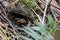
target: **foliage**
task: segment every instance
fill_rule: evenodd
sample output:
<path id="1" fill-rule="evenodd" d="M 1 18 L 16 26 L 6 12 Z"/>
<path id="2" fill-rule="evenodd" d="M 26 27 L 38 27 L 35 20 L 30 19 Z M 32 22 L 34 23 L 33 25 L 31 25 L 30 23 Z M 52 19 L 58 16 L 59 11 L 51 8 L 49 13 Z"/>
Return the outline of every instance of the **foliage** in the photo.
<path id="1" fill-rule="evenodd" d="M 46 24 L 43 24 L 39 22 L 36 23 L 37 26 L 31 27 L 31 28 L 24 27 L 24 29 L 23 29 L 25 32 L 28 33 L 31 37 L 33 37 L 35 40 L 54 40 L 54 38 L 52 37 L 52 35 L 50 34 L 50 32 L 53 32 L 51 30 L 55 28 L 55 25 L 56 25 L 55 21 L 53 19 L 51 15 L 48 15 L 49 23 L 51 25 L 49 27 Z M 30 40 L 29 38 L 28 40 Z M 38 31 L 38 32 L 35 31 Z M 34 30 L 36 30 L 34 31 Z M 25 38 L 27 40 L 26 38 Z M 38 32 L 39 32 L 39 33 Z"/>
<path id="2" fill-rule="evenodd" d="M 37 5 L 34 0 L 23 0 L 24 3 L 29 7 L 33 9 L 36 9 Z"/>

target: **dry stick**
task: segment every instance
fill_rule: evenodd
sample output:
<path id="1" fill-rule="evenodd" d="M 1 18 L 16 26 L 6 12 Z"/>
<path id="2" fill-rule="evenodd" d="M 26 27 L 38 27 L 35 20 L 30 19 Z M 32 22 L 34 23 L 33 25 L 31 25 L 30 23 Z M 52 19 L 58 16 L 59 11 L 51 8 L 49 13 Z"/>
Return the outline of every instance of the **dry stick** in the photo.
<path id="1" fill-rule="evenodd" d="M 18 0 L 14 1 L 16 2 L 10 3 L 14 5 L 20 1 Z"/>
<path id="2" fill-rule="evenodd" d="M 13 29 L 16 36 L 17 34 L 15 31 L 14 27 L 9 20 L 10 27 L 11 26 Z"/>
<path id="3" fill-rule="evenodd" d="M 0 11 L 1 16 L 0 17 L 3 21 L 8 22 L 5 18 L 5 15 Z"/>
<path id="4" fill-rule="evenodd" d="M 16 33 L 14 28 L 10 21 L 11 20 L 9 20 L 2 14 L 7 21 L 8 21 L 10 25 L 13 29 L 15 34 L 17 35 L 17 33 Z"/>
<path id="5" fill-rule="evenodd" d="M 59 11 L 60 9 L 60 7 L 58 7 L 52 4 L 49 5 L 52 6 L 58 9 Z M 58 21 L 56 18 L 54 13 L 52 13 L 56 21 Z M 43 1 L 44 6 L 46 2 Z M 56 15 L 57 15 L 57 14 L 56 13 Z"/>
<path id="6" fill-rule="evenodd" d="M 39 3 L 43 5 L 45 5 L 44 2 L 43 2 L 39 0 Z"/>
<path id="7" fill-rule="evenodd" d="M 60 10 L 60 7 L 54 6 L 53 4 L 49 4 L 52 6 Z"/>
<path id="8" fill-rule="evenodd" d="M 47 8 L 49 3 L 51 3 L 51 0 L 50 1 L 46 0 L 49 2 L 45 2 L 41 0 L 38 1 L 43 3 L 41 4 L 43 5 L 47 4 L 46 5 L 44 12 L 43 21 L 43 24 L 45 19 Z"/>
<path id="9" fill-rule="evenodd" d="M 41 12 L 43 13 L 43 10 L 37 5 Z"/>
<path id="10" fill-rule="evenodd" d="M 46 0 L 46 6 L 44 11 L 43 20 L 43 24 L 45 19 L 47 9 L 49 2 L 49 0 Z"/>
<path id="11" fill-rule="evenodd" d="M 6 23 L 7 22 L 1 15 L 0 19 Z"/>
<path id="12" fill-rule="evenodd" d="M 60 7 L 58 7 L 52 4 L 49 5 L 52 6 L 60 10 Z M 45 5 L 46 2 L 45 1 L 41 1 L 44 3 L 41 3 Z"/>
<path id="13" fill-rule="evenodd" d="M 5 19 L 8 23 L 7 17 L 6 19 L 5 15 L 2 14 L 4 13 L 0 13 Z"/>
<path id="14" fill-rule="evenodd" d="M 11 26 L 12 27 L 15 34 L 17 36 L 18 33 L 15 32 L 15 29 L 9 20 L 10 27 Z"/>
<path id="15" fill-rule="evenodd" d="M 46 0 L 46 4 L 44 12 L 43 19 L 43 24 L 45 19 L 47 9 L 49 4 L 50 4 L 51 0 Z"/>
<path id="16" fill-rule="evenodd" d="M 37 3 L 35 2 L 36 3 L 38 8 L 39 8 L 42 13 L 43 13 L 43 10 L 39 7 Z"/>
<path id="17" fill-rule="evenodd" d="M 40 22 L 43 23 L 40 17 L 34 10 L 34 9 L 31 8 L 34 13 L 36 14 L 39 19 Z M 43 13 L 43 10 L 39 7 L 37 3 L 35 2 L 42 13 Z"/>
<path id="18" fill-rule="evenodd" d="M 16 33 L 14 28 L 10 21 L 5 17 L 6 16 L 2 14 L 4 18 L 8 21 L 11 27 L 13 28 L 15 35 L 17 35 L 17 33 Z"/>
<path id="19" fill-rule="evenodd" d="M 2 31 L 3 31 L 5 35 L 5 40 L 7 37 L 6 33 L 8 33 L 2 28 L 2 24 L 0 27 Z"/>
<path id="20" fill-rule="evenodd" d="M 5 20 L 7 20 L 7 18 L 5 17 L 6 16 L 1 13 Z M 7 27 L 6 28 L 7 30 Z"/>
<path id="21" fill-rule="evenodd" d="M 2 6 L 1 4 L 1 7 L 4 15 L 6 16 L 5 10 Z M 0 10 L 0 12 L 1 12 L 1 11 Z"/>
<path id="22" fill-rule="evenodd" d="M 9 20 L 2 14 L 6 20 L 8 20 L 9 23 L 12 28 L 13 28 L 15 35 L 17 35 L 17 33 L 16 33 L 14 28 Z"/>
<path id="23" fill-rule="evenodd" d="M 40 22 L 43 24 L 43 23 L 40 17 L 34 10 L 33 8 L 32 10 L 37 16 Z"/>
<path id="24" fill-rule="evenodd" d="M 5 10 L 1 5 L 2 9 L 2 10 L 5 16 L 6 16 L 6 14 Z"/>

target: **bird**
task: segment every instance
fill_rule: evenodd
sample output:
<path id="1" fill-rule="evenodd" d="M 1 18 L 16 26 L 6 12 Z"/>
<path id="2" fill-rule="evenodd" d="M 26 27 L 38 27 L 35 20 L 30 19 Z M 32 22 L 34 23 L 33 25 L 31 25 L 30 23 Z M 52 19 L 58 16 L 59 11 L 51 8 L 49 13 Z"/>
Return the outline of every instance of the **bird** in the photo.
<path id="1" fill-rule="evenodd" d="M 9 19 L 14 23 L 18 25 L 24 25 L 28 22 L 22 17 L 16 17 L 12 15 L 8 17 L 10 18 Z"/>
<path id="2" fill-rule="evenodd" d="M 21 24 L 26 24 L 26 20 L 22 18 L 15 18 L 16 22 L 16 23 Z"/>
<path id="3" fill-rule="evenodd" d="M 20 8 L 19 9 L 15 9 L 10 11 L 9 14 L 10 15 L 11 14 L 15 16 L 16 17 L 20 17 L 21 19 L 21 17 L 27 20 L 27 19 L 32 23 L 34 23 L 34 18 L 31 16 L 32 15 L 25 10 L 26 9 Z"/>
<path id="4" fill-rule="evenodd" d="M 15 9 L 13 9 L 6 13 L 8 13 L 8 16 L 11 16 L 9 18 L 10 20 L 15 22 L 16 23 L 20 25 L 20 24 L 23 25 L 28 24 L 28 21 L 30 21 L 32 25 L 34 23 L 34 19 L 31 15 L 31 14 L 28 10 L 27 11 L 25 7 L 25 9 L 20 6 L 22 5 L 18 5 Z"/>

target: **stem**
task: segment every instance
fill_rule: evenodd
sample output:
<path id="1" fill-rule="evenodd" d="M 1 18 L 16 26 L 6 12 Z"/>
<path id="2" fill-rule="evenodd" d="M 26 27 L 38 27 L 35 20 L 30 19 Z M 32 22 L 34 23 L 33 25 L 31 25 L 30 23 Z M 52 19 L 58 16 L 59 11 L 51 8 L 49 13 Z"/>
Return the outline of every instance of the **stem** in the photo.
<path id="1" fill-rule="evenodd" d="M 46 4 L 44 12 L 43 19 L 43 24 L 45 19 L 47 9 L 49 2 L 49 0 L 46 0 Z"/>
<path id="2" fill-rule="evenodd" d="M 33 11 L 37 16 L 40 22 L 43 24 L 43 23 L 39 15 L 32 9 Z"/>

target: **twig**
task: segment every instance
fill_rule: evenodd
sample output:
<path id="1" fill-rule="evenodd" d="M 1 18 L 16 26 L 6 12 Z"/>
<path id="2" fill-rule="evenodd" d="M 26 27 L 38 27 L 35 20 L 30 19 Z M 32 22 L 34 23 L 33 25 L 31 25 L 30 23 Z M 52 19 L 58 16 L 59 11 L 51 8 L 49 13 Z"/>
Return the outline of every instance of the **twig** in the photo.
<path id="1" fill-rule="evenodd" d="M 20 1 L 18 0 L 14 1 L 16 2 L 10 3 L 14 5 Z"/>
<path id="2" fill-rule="evenodd" d="M 38 7 L 43 14 L 43 11 L 38 5 Z"/>
<path id="3" fill-rule="evenodd" d="M 48 0 L 46 0 L 46 4 L 44 12 L 43 19 L 43 24 L 45 19 L 47 9 L 50 1 Z"/>
<path id="4" fill-rule="evenodd" d="M 58 7 L 52 4 L 49 4 L 52 6 L 60 10 L 60 7 Z"/>
<path id="5" fill-rule="evenodd" d="M 39 15 L 32 9 L 32 10 L 36 15 L 41 23 L 43 23 Z"/>
<path id="6" fill-rule="evenodd" d="M 52 4 L 49 5 L 52 6 L 60 10 L 60 7 L 58 7 Z M 45 1 L 41 1 L 43 2 L 41 3 L 45 5 L 46 2 Z"/>
<path id="7" fill-rule="evenodd" d="M 43 10 L 39 7 L 37 3 L 35 2 L 37 5 L 37 6 L 42 13 L 43 13 Z"/>

